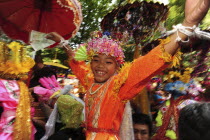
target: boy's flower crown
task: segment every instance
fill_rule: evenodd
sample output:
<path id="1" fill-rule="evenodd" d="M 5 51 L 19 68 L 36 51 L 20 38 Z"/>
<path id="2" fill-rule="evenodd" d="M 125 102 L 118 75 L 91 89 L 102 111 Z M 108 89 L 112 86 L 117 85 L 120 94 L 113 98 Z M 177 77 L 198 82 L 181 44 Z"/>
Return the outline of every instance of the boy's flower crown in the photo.
<path id="1" fill-rule="evenodd" d="M 87 56 L 83 58 L 85 59 L 83 60 L 88 60 L 92 59 L 93 56 L 97 54 L 104 54 L 109 55 L 115 58 L 117 62 L 117 63 L 122 64 L 124 63 L 124 59 L 125 57 L 122 49 L 118 42 L 115 41 L 107 37 L 107 35 L 105 35 L 101 38 L 94 38 L 90 40 L 86 43 L 85 44 L 81 44 L 79 48 L 78 50 L 79 50 L 80 48 L 83 49 L 83 52 L 86 51 L 86 52 Z M 79 58 L 77 54 L 77 51 L 75 55 L 75 59 L 78 60 L 80 60 L 76 58 Z M 84 47 L 86 47 L 86 50 L 85 49 L 84 51 Z"/>

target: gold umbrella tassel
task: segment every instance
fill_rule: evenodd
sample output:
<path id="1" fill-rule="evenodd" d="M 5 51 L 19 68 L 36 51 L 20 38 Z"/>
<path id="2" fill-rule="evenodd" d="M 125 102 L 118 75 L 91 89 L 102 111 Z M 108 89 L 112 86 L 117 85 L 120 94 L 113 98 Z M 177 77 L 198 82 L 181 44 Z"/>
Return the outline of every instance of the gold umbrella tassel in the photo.
<path id="1" fill-rule="evenodd" d="M 20 94 L 19 101 L 16 112 L 16 116 L 15 120 L 14 125 L 13 139 L 16 140 L 30 140 L 31 138 L 31 118 L 30 111 L 31 113 L 30 103 L 29 92 L 27 87 L 24 82 L 20 81 L 18 81 L 18 84 L 20 88 Z"/>

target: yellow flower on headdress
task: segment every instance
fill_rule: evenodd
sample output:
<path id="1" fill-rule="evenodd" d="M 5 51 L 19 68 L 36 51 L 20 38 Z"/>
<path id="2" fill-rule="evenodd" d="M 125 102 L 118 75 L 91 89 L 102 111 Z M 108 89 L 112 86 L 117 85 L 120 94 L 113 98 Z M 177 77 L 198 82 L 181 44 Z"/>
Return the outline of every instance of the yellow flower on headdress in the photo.
<path id="1" fill-rule="evenodd" d="M 96 53 L 92 50 L 91 49 L 88 53 L 88 60 L 92 60 L 94 55 L 96 55 Z"/>

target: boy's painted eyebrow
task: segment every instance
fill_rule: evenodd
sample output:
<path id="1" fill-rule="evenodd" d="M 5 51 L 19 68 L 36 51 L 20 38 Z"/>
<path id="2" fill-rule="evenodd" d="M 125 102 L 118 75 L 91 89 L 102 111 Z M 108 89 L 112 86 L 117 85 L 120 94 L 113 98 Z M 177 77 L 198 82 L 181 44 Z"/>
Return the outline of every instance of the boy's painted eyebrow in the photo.
<path id="1" fill-rule="evenodd" d="M 94 55 L 93 57 L 100 57 L 98 55 Z"/>

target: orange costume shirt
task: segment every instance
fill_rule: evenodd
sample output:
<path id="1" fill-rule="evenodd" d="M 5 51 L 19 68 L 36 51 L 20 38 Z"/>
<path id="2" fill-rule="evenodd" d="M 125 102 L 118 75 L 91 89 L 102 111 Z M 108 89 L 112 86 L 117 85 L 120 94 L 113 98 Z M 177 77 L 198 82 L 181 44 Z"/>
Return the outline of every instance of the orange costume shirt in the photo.
<path id="1" fill-rule="evenodd" d="M 161 57 L 164 52 L 163 51 L 161 45 L 150 51 L 147 55 L 140 57 L 133 62 L 129 64 L 125 64 L 121 69 L 119 73 L 113 76 L 104 84 L 100 84 L 94 83 L 93 75 L 90 69 L 85 63 L 73 60 L 70 61 L 70 65 L 72 70 L 86 90 L 87 90 L 85 100 L 86 108 L 85 106 L 86 116 L 86 124 L 87 130 L 86 132 L 87 140 L 119 140 L 119 131 L 124 111 L 126 101 L 130 100 L 142 90 L 150 79 L 162 71 L 168 66 L 165 60 Z"/>

